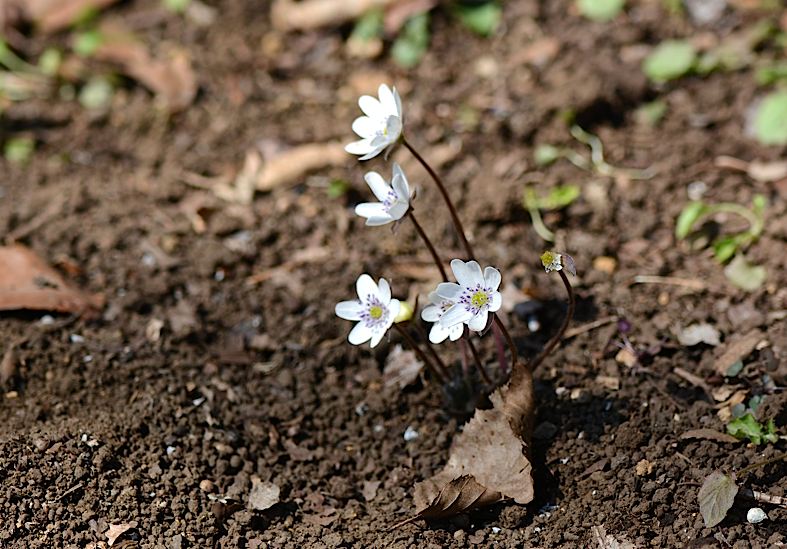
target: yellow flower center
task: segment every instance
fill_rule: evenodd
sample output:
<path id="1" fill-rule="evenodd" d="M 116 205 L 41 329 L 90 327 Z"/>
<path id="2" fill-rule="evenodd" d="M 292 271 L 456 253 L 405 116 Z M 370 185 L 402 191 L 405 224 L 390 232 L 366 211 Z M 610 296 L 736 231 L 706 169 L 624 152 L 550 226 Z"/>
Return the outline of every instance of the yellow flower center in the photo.
<path id="1" fill-rule="evenodd" d="M 382 307 L 375 305 L 376 306 L 372 306 L 369 310 L 369 314 L 372 318 L 376 320 L 381 318 L 383 314 L 383 310 Z"/>
<path id="2" fill-rule="evenodd" d="M 489 299 L 488 295 L 486 292 L 479 290 L 472 295 L 471 300 L 471 304 L 476 308 L 480 309 L 488 303 Z"/>

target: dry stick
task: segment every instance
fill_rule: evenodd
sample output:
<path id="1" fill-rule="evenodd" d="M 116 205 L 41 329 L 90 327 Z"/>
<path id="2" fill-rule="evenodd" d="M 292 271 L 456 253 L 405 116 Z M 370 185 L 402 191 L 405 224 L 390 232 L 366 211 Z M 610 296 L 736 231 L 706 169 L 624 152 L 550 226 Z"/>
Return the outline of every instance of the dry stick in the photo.
<path id="1" fill-rule="evenodd" d="M 436 377 L 440 379 L 442 383 L 446 383 L 447 380 L 443 374 L 438 369 L 435 365 L 423 352 L 415 341 L 400 324 L 394 322 L 394 326 L 414 351 L 418 357 L 432 372 Z"/>
<path id="2" fill-rule="evenodd" d="M 756 469 L 779 461 L 787 459 L 787 451 L 774 457 L 748 466 L 735 473 L 736 477 L 740 477 Z"/>
<path id="3" fill-rule="evenodd" d="M 472 247 L 467 238 L 455 207 L 449 196 L 446 188 L 441 179 L 433 169 L 402 135 L 401 140 L 404 145 L 429 174 L 436 184 L 450 213 L 453 223 L 458 234 L 463 243 L 469 259 L 473 259 L 474 255 Z"/>
<path id="4" fill-rule="evenodd" d="M 448 280 L 447 274 L 444 266 L 434 246 L 417 220 L 411 208 L 408 216 L 412 222 L 421 238 L 431 254 L 435 264 L 439 270 L 444 281 Z"/>
<path id="5" fill-rule="evenodd" d="M 557 271 L 561 278 L 568 294 L 569 305 L 567 313 L 557 333 L 549 340 L 544 348 L 530 364 L 529 367 L 532 372 L 537 366 L 551 353 L 561 340 L 569 325 L 574 313 L 575 307 L 575 298 L 573 289 L 563 269 Z"/>
<path id="6" fill-rule="evenodd" d="M 477 350 L 471 340 L 469 335 L 466 331 L 464 334 L 465 338 L 473 356 L 475 364 L 477 369 L 481 375 L 485 383 L 491 386 L 493 384 L 482 364 Z"/>

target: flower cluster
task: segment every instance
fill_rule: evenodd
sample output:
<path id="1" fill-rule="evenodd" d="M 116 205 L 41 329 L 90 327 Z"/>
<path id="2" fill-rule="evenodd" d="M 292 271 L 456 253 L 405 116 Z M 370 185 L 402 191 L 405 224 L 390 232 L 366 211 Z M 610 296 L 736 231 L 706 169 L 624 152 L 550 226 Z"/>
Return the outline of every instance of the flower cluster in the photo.
<path id="1" fill-rule="evenodd" d="M 490 315 L 498 311 L 502 304 L 502 296 L 498 290 L 501 282 L 501 273 L 493 267 L 481 268 L 478 262 L 454 259 L 450 264 L 456 283 L 445 280 L 428 295 L 429 303 L 421 312 L 421 319 L 432 324 L 428 338 L 431 343 L 438 344 L 446 340 L 457 341 L 468 331 L 483 332 L 490 325 Z M 336 305 L 335 312 L 340 318 L 358 322 L 349 334 L 349 342 L 358 345 L 368 342 L 374 347 L 381 341 L 387 331 L 397 320 L 397 314 L 409 307 L 392 298 L 389 283 L 381 278 L 377 284 L 368 274 L 362 274 L 356 282 L 358 300 L 344 301 Z M 402 142 L 413 152 L 402 136 L 403 116 L 401 100 L 396 90 L 382 84 L 378 91 L 379 98 L 361 96 L 359 105 L 364 114 L 353 122 L 352 128 L 362 139 L 345 146 L 347 152 L 360 156 L 360 160 L 370 159 Z M 364 179 L 378 202 L 367 202 L 356 205 L 355 213 L 366 220 L 367 226 L 378 226 L 399 221 L 409 215 L 444 276 L 445 271 L 434 247 L 414 217 L 411 207 L 411 189 L 407 177 L 399 164 L 393 162 L 391 182 L 375 171 L 366 172 Z M 420 156 L 414 153 L 418 161 L 424 162 Z M 464 239 L 461 227 L 456 228 Z M 448 207 L 455 212 L 449 200 Z M 410 314 L 402 316 L 409 320 Z"/>

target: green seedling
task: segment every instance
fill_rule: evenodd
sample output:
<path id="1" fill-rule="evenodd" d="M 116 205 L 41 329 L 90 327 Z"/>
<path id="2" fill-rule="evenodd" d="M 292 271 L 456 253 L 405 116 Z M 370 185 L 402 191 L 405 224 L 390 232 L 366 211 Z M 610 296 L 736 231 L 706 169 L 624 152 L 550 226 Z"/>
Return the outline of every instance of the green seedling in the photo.
<path id="1" fill-rule="evenodd" d="M 579 168 L 596 173 L 603 176 L 612 177 L 622 176 L 634 180 L 650 179 L 654 174 L 649 168 L 644 170 L 620 168 L 610 165 L 605 161 L 603 144 L 598 137 L 585 131 L 579 125 L 573 125 L 570 130 L 572 137 L 581 143 L 589 147 L 590 153 L 589 159 L 569 148 L 558 147 L 548 144 L 538 146 L 534 153 L 534 160 L 538 166 L 547 166 L 561 158 L 564 158 Z"/>
<path id="2" fill-rule="evenodd" d="M 787 62 L 781 61 L 783 62 L 775 62 L 760 66 L 755 73 L 755 78 L 759 86 L 767 86 L 782 81 L 787 81 Z"/>
<path id="3" fill-rule="evenodd" d="M 667 111 L 668 107 L 666 102 L 662 100 L 657 100 L 641 105 L 635 112 L 635 118 L 637 122 L 652 128 L 658 126 L 665 115 Z"/>
<path id="4" fill-rule="evenodd" d="M 453 12 L 462 25 L 478 35 L 486 37 L 492 35 L 498 27 L 502 16 L 502 7 L 495 1 L 489 1 L 478 5 L 470 5 L 458 4 L 453 8 Z"/>
<path id="5" fill-rule="evenodd" d="M 707 204 L 701 201 L 693 201 L 686 205 L 676 221 L 675 236 L 680 240 L 686 239 L 691 234 L 700 221 L 721 213 L 729 213 L 745 219 L 749 224 L 748 229 L 740 232 L 725 235 L 718 238 L 712 243 L 715 257 L 719 263 L 726 263 L 737 253 L 742 251 L 761 236 L 764 225 L 764 213 L 766 205 L 766 198 L 761 195 L 754 195 L 751 208 L 746 208 L 734 203 Z"/>
<path id="6" fill-rule="evenodd" d="M 753 127 L 755 136 L 762 144 L 769 145 L 783 145 L 787 144 L 787 91 L 777 91 L 768 95 L 763 99 L 758 108 L 754 118 Z"/>
<path id="7" fill-rule="evenodd" d="M 697 57 L 697 53 L 694 47 L 689 42 L 682 40 L 667 40 L 658 45 L 645 60 L 643 64 L 643 70 L 647 77 L 657 83 L 664 83 L 684 76 L 694 68 Z"/>
<path id="8" fill-rule="evenodd" d="M 17 137 L 6 140 L 4 147 L 4 155 L 7 161 L 14 164 L 26 164 L 29 160 L 35 148 L 35 141 L 29 137 Z"/>
<path id="9" fill-rule="evenodd" d="M 625 4 L 625 0 L 577 0 L 576 4 L 579 11 L 582 15 L 591 20 L 599 22 L 606 22 L 611 20 L 618 16 L 622 11 Z"/>
<path id="10" fill-rule="evenodd" d="M 73 43 L 73 48 L 74 52 L 83 57 L 89 57 L 93 55 L 104 42 L 104 37 L 97 29 L 92 29 L 80 33 L 75 36 Z"/>
<path id="11" fill-rule="evenodd" d="M 525 186 L 523 201 L 523 205 L 530 215 L 534 230 L 543 240 L 554 243 L 555 235 L 544 223 L 541 215 L 541 211 L 549 211 L 562 209 L 568 206 L 572 203 L 580 196 L 581 192 L 579 186 L 573 185 L 566 185 L 553 188 L 546 196 L 539 196 L 534 188 L 529 186 Z"/>
<path id="12" fill-rule="evenodd" d="M 727 425 L 727 432 L 731 435 L 741 440 L 748 439 L 752 444 L 759 445 L 765 442 L 774 443 L 778 440 L 778 437 L 773 419 L 769 419 L 767 423 L 763 424 L 758 421 L 750 411 L 744 415 L 731 421 Z"/>
<path id="13" fill-rule="evenodd" d="M 394 43 L 391 50 L 391 54 L 395 62 L 404 68 L 411 68 L 417 66 L 425 54 L 428 48 L 430 37 L 429 25 L 430 17 L 428 12 L 413 16 L 409 19 Z"/>
<path id="14" fill-rule="evenodd" d="M 175 13 L 184 13 L 190 4 L 191 0 L 161 0 L 165 8 Z"/>
<path id="15" fill-rule="evenodd" d="M 349 183 L 342 179 L 333 179 L 329 184 L 327 190 L 328 197 L 332 199 L 337 199 L 345 195 L 348 191 L 350 187 Z"/>

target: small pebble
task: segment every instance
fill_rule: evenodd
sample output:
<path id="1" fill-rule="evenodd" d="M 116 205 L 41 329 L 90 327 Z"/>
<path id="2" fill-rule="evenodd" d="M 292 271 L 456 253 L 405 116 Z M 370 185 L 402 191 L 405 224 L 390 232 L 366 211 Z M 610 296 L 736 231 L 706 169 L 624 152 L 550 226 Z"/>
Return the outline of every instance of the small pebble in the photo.
<path id="1" fill-rule="evenodd" d="M 757 524 L 763 521 L 768 518 L 767 514 L 759 507 L 755 507 L 748 510 L 747 515 L 747 521 L 752 524 Z"/>
<path id="2" fill-rule="evenodd" d="M 419 437 L 419 433 L 411 426 L 408 426 L 405 431 L 403 436 L 405 441 L 409 442 Z"/>
<path id="3" fill-rule="evenodd" d="M 41 317 L 40 322 L 43 325 L 50 325 L 54 324 L 55 320 L 53 316 L 49 315 L 45 315 Z"/>
<path id="4" fill-rule="evenodd" d="M 71 334 L 70 337 L 70 341 L 73 343 L 80 343 L 84 342 L 84 337 L 80 335 L 76 334 Z"/>
<path id="5" fill-rule="evenodd" d="M 501 532 L 501 528 L 497 527 L 492 527 L 492 532 L 495 534 L 497 534 Z"/>
<path id="6" fill-rule="evenodd" d="M 199 486 L 200 490 L 207 493 L 211 493 L 213 492 L 215 487 L 213 482 L 207 479 L 205 479 L 200 482 Z"/>

